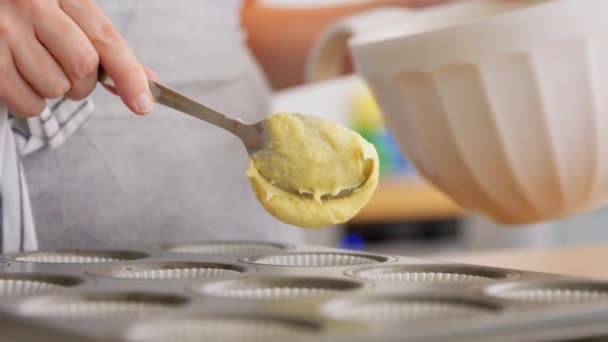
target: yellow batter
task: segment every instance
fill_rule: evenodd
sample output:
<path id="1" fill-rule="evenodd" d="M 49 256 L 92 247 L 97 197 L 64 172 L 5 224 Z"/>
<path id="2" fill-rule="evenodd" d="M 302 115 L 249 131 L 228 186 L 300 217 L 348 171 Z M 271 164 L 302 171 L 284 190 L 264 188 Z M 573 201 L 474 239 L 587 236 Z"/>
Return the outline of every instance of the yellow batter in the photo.
<path id="1" fill-rule="evenodd" d="M 253 154 L 247 174 L 257 197 L 267 211 L 284 222 L 302 227 L 322 227 L 345 222 L 354 216 L 366 205 L 377 186 L 379 174 L 379 161 L 375 148 L 358 134 L 339 125 L 311 116 L 296 114 L 279 113 L 271 116 L 266 120 L 268 143 L 266 148 Z M 346 196 L 341 192 L 348 189 L 354 189 L 350 195 Z"/>

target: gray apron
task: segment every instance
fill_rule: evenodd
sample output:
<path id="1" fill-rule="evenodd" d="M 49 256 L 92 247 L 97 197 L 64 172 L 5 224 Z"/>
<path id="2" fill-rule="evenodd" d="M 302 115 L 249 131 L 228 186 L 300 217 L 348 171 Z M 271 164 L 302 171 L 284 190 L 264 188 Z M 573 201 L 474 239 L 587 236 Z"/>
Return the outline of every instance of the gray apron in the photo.
<path id="1" fill-rule="evenodd" d="M 159 107 L 152 113 L 143 117 L 132 115 L 117 99 L 98 88 L 93 96 L 98 110 L 91 120 L 59 149 L 45 149 L 26 157 L 24 163 L 38 235 L 40 248 L 123 247 L 170 241 L 186 241 L 212 239 L 251 239 L 296 242 L 300 235 L 296 228 L 280 223 L 264 211 L 255 198 L 246 177 L 247 155 L 239 140 L 227 133 L 184 115 Z M 240 0 L 102 0 L 98 2 L 121 30 L 142 62 L 157 71 L 163 81 L 218 110 L 246 120 L 258 120 L 269 114 L 267 84 L 246 48 L 239 22 Z"/>

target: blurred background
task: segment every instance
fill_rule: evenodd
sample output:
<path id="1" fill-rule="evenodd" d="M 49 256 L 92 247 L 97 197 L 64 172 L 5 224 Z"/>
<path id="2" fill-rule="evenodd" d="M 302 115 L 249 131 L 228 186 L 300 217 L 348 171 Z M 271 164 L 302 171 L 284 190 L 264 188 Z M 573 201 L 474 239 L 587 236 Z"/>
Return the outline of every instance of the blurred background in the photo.
<path id="1" fill-rule="evenodd" d="M 273 112 L 297 110 L 331 119 L 357 131 L 376 146 L 381 160 L 381 184 L 370 203 L 350 224 L 305 232 L 308 243 L 381 253 L 434 256 L 453 255 L 461 252 L 528 247 L 557 247 L 608 240 L 608 230 L 603 226 L 608 220 L 608 210 L 600 210 L 570 219 L 527 226 L 509 227 L 499 226 L 483 218 L 464 211 L 443 194 L 420 178 L 396 145 L 383 123 L 381 111 L 361 79 L 352 73 L 348 58 L 344 62 L 344 74 L 337 78 L 308 84 L 304 80 L 304 67 L 311 47 L 325 29 L 340 17 L 370 8 L 385 5 L 404 5 L 416 8 L 419 4 L 414 0 L 247 0 L 242 15 L 243 24 L 247 32 L 249 46 L 265 71 L 273 89 Z"/>

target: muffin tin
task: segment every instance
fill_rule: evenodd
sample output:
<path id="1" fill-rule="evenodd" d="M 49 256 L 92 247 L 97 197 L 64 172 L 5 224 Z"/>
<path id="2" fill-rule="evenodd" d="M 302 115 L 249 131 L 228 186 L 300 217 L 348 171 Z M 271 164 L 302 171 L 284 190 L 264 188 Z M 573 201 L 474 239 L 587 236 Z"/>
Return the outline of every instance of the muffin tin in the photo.
<path id="1" fill-rule="evenodd" d="M 0 272 L 0 328 L 4 336 L 14 340 L 81 341 L 297 341 L 301 340 L 338 341 L 549 341 L 608 337 L 608 283 L 564 276 L 505 269 L 448 263 L 407 257 L 369 254 L 314 246 L 294 246 L 252 241 L 205 241 L 199 243 L 173 244 L 131 251 L 89 250 L 49 251 L 4 255 Z"/>

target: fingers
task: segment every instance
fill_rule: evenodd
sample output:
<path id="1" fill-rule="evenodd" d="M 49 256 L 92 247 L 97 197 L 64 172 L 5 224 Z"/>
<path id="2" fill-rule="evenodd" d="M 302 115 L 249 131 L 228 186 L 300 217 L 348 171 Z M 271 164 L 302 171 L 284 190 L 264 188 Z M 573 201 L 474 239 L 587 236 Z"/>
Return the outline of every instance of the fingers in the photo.
<path id="1" fill-rule="evenodd" d="M 40 114 L 44 108 L 43 98 L 52 98 L 66 96 L 72 99 L 81 99 L 89 94 L 96 87 L 98 67 L 101 63 L 116 83 L 118 93 L 130 109 L 137 113 L 146 113 L 155 105 L 148 84 L 148 78 L 144 69 L 130 50 L 125 41 L 98 7 L 93 0 L 25 0 L 23 1 L 0 1 L 0 100 L 8 104 L 14 112 L 26 116 Z"/>
<path id="2" fill-rule="evenodd" d="M 149 80 L 156 81 L 158 80 L 158 74 L 153 70 L 149 68 L 144 66 L 144 70 Z M 118 95 L 114 86 L 105 84 L 105 82 L 102 82 L 102 84 L 106 90 L 116 95 Z"/>
<path id="3" fill-rule="evenodd" d="M 34 27 L 37 37 L 44 46 L 52 55 L 62 67 L 71 84 L 71 88 L 65 92 L 67 97 L 76 100 L 82 99 L 92 92 L 96 84 L 97 74 L 99 59 L 97 52 L 86 35 L 76 23 L 57 6 L 49 7 L 45 13 L 47 20 L 41 20 L 34 23 Z"/>
<path id="4" fill-rule="evenodd" d="M 30 117 L 39 115 L 45 108 L 46 104 L 42 97 L 24 80 L 16 68 L 14 60 L 10 51 L 6 45 L 0 45 L 0 81 L 0 102 L 4 103 L 8 106 L 12 113 L 19 117 Z"/>
<path id="5" fill-rule="evenodd" d="M 116 83 L 116 90 L 128 107 L 136 113 L 145 113 L 151 110 L 154 103 L 149 87 L 146 73 L 122 37 L 103 13 L 96 5 L 95 0 L 44 0 L 0 1 L 0 47 L 4 48 L 2 59 L 2 73 L 0 83 L 2 100 L 10 104 L 14 111 L 28 115 L 38 114 L 44 109 L 42 98 L 52 98 L 64 95 L 72 99 L 81 99 L 89 94 L 97 84 L 97 71 L 100 63 Z"/>
<path id="6" fill-rule="evenodd" d="M 21 75 L 32 87 L 41 96 L 47 98 L 55 98 L 60 97 L 70 91 L 71 85 L 70 81 L 56 61 L 38 41 L 33 33 L 28 41 L 23 41 L 18 44 L 12 44 L 11 50 L 18 71 Z"/>
<path id="7" fill-rule="evenodd" d="M 143 67 L 129 48 L 125 40 L 97 6 L 93 0 L 60 0 L 61 6 L 64 12 L 81 28 L 97 51 L 101 64 L 116 84 L 116 90 L 124 102 L 132 111 L 142 114 L 152 110 L 154 103 L 148 84 L 148 79 Z"/>
<path id="8" fill-rule="evenodd" d="M 97 68 L 93 72 L 88 75 L 83 79 L 76 81 L 72 81 L 74 82 L 71 89 L 65 96 L 70 99 L 75 100 L 79 100 L 83 99 L 89 95 L 95 88 L 97 84 Z"/>

